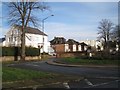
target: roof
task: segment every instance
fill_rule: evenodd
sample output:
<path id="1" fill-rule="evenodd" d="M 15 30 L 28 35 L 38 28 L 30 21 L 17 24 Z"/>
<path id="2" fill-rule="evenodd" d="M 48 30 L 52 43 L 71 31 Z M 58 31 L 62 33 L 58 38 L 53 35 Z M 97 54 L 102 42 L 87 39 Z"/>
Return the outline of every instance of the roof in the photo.
<path id="1" fill-rule="evenodd" d="M 71 45 L 76 44 L 80 44 L 80 43 L 72 39 L 68 39 L 67 43 L 69 44 L 73 44 Z"/>
<path id="2" fill-rule="evenodd" d="M 67 40 L 63 37 L 54 37 L 54 39 L 50 41 L 51 45 L 62 44 L 67 44 L 71 45 L 76 44 L 78 45 L 89 46 L 83 42 L 81 43 L 80 43 L 72 39 L 68 39 L 68 41 L 65 41 Z"/>
<path id="3" fill-rule="evenodd" d="M 0 42 L 1 42 L 5 41 L 5 38 L 0 38 Z"/>
<path id="4" fill-rule="evenodd" d="M 84 42 L 80 43 L 80 45 L 87 46 L 89 46 L 85 43 Z"/>
<path id="5" fill-rule="evenodd" d="M 36 28 L 28 27 L 27 27 L 25 28 L 26 32 L 26 33 L 37 34 L 46 36 L 48 35 Z M 19 25 L 14 25 L 14 27 L 19 29 L 23 27 Z"/>
<path id="6" fill-rule="evenodd" d="M 65 44 L 66 43 L 66 39 L 63 37 L 54 37 L 54 39 L 50 41 L 51 45 L 60 44 Z"/>

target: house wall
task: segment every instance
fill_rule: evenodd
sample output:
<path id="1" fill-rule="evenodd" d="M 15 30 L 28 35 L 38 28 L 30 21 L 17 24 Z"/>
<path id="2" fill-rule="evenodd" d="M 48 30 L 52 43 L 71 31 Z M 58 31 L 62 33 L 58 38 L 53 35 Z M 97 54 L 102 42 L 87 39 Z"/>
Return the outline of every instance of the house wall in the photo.
<path id="1" fill-rule="evenodd" d="M 75 44 L 71 46 L 73 46 L 73 52 L 75 52 L 77 50 L 77 46 Z"/>
<path id="2" fill-rule="evenodd" d="M 43 51 L 44 50 L 44 52 L 48 52 L 48 45 L 49 47 L 48 38 L 47 36 L 44 36 L 44 47 L 43 44 L 43 35 L 35 34 L 26 33 L 25 36 L 25 45 L 29 47 L 29 46 L 38 48 L 38 45 L 42 45 L 44 49 L 43 50 L 42 48 L 41 51 L 42 53 Z M 5 36 L 6 39 L 5 46 L 21 46 L 21 34 L 20 30 L 16 29 L 12 27 L 6 34 L 6 38 Z"/>
<path id="3" fill-rule="evenodd" d="M 48 43 L 48 37 L 47 36 L 44 36 L 44 44 L 43 44 L 43 35 L 38 35 L 38 34 L 30 34 L 28 33 L 26 34 L 26 38 L 25 39 L 26 39 L 26 46 L 32 46 L 32 47 L 35 47 L 38 48 L 38 45 L 43 46 L 44 49 L 44 52 L 48 52 L 48 46 L 49 46 L 49 43 Z M 41 52 L 43 52 L 43 49 L 41 49 Z M 44 45 L 44 46 L 43 45 Z"/>
<path id="4" fill-rule="evenodd" d="M 55 52 L 73 52 L 82 51 L 86 51 L 87 50 L 87 46 L 78 45 L 74 44 L 75 45 L 65 44 L 59 44 L 55 45 L 52 45 L 52 49 L 53 48 Z"/>
<path id="5" fill-rule="evenodd" d="M 82 51 L 81 46 L 82 45 L 78 45 L 78 51 Z"/>
<path id="6" fill-rule="evenodd" d="M 0 44 L 1 48 L 3 46 L 5 46 L 5 41 L 1 42 Z"/>
<path id="7" fill-rule="evenodd" d="M 83 42 L 86 43 L 86 44 L 91 46 L 97 48 L 97 46 L 100 46 L 102 49 L 103 45 L 102 47 L 102 42 L 101 42 L 94 40 L 86 40 L 82 41 L 79 42 Z"/>
<path id="8" fill-rule="evenodd" d="M 69 46 L 70 52 L 74 51 L 73 50 L 73 45 L 68 44 L 70 45 Z"/>
<path id="9" fill-rule="evenodd" d="M 16 30 L 13 26 L 6 34 L 5 36 L 6 40 L 5 46 L 20 46 L 21 42 L 21 33 L 17 28 Z"/>
<path id="10" fill-rule="evenodd" d="M 65 44 L 65 52 L 69 52 L 70 51 L 69 46 L 68 44 Z"/>
<path id="11" fill-rule="evenodd" d="M 69 49 L 71 50 L 68 51 L 74 52 L 79 51 L 83 51 L 81 49 L 81 45 L 72 44 L 74 45 L 69 45 Z"/>
<path id="12" fill-rule="evenodd" d="M 53 46 L 55 50 L 55 52 L 65 52 L 65 44 L 58 44 Z"/>

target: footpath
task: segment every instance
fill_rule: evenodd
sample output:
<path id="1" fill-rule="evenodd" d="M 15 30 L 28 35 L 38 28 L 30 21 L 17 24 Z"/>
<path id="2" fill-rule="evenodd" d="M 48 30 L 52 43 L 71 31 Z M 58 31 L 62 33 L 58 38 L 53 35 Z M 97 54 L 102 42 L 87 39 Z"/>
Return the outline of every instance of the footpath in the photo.
<path id="1" fill-rule="evenodd" d="M 48 61 L 46 61 L 47 64 L 59 66 L 70 67 L 85 67 L 98 68 L 103 68 L 101 67 L 106 68 L 104 67 L 113 68 L 118 68 L 118 66 L 116 65 L 80 65 L 68 64 L 62 63 L 52 60 Z"/>

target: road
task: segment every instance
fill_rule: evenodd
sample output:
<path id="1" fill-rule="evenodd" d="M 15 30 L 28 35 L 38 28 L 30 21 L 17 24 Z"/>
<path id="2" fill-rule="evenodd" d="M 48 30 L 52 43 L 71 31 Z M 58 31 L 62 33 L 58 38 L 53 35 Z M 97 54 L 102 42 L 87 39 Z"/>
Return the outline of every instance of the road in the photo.
<path id="1" fill-rule="evenodd" d="M 82 87 L 86 88 L 88 87 L 91 88 L 91 87 L 94 88 L 92 87 L 96 88 L 94 87 L 98 88 L 102 86 L 103 87 L 108 87 L 112 88 L 110 87 L 116 88 L 118 87 L 118 83 L 119 81 L 117 77 L 118 77 L 118 68 L 106 67 L 97 68 L 93 67 L 92 68 L 88 67 L 70 67 L 56 66 L 47 64 L 46 61 L 39 61 L 35 62 L 30 62 L 15 64 L 11 64 L 10 66 L 19 68 L 30 69 L 40 71 L 52 72 L 57 73 L 73 75 L 77 75 L 85 77 L 86 78 L 82 81 L 75 82 L 71 82 L 69 83 L 70 87 L 74 87 L 72 88 L 76 87 L 81 88 L 81 87 L 84 88 Z"/>

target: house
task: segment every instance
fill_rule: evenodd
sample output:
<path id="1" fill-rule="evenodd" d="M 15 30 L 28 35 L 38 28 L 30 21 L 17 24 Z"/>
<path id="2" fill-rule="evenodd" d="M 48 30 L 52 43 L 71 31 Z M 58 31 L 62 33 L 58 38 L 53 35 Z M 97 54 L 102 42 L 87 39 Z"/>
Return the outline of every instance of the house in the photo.
<path id="1" fill-rule="evenodd" d="M 69 51 L 68 44 L 66 43 L 66 39 L 63 37 L 54 37 L 54 39 L 50 41 L 51 46 L 55 51 L 56 52 L 65 52 Z"/>
<path id="2" fill-rule="evenodd" d="M 56 54 L 58 52 L 72 52 L 83 51 L 87 50 L 87 45 L 84 43 L 80 43 L 72 39 L 68 39 L 68 41 L 65 41 L 67 40 L 63 37 L 54 37 L 54 39 L 50 41 L 51 45 L 51 47 L 55 50 Z"/>
<path id="3" fill-rule="evenodd" d="M 87 44 L 83 43 L 84 42 L 80 43 L 72 39 L 68 39 L 67 43 L 69 44 L 69 48 L 70 52 L 82 51 L 86 51 L 87 49 Z"/>
<path id="4" fill-rule="evenodd" d="M 80 43 L 83 42 L 92 47 L 96 49 L 97 51 L 98 48 L 102 48 L 100 49 L 103 50 L 102 42 L 95 40 L 90 40 L 86 39 L 88 40 L 81 40 Z"/>
<path id="5" fill-rule="evenodd" d="M 36 28 L 28 27 L 26 27 L 25 30 L 25 46 L 29 47 L 33 47 L 38 48 L 40 46 L 44 48 L 40 51 L 43 52 L 44 49 L 44 52 L 48 52 L 48 43 L 49 45 L 48 40 L 48 36 L 43 32 Z M 13 25 L 7 33 L 6 32 L 5 39 L 6 39 L 5 46 L 8 46 L 6 47 L 11 46 L 21 46 L 21 30 L 22 26 L 18 25 L 14 25 L 14 27 Z"/>
<path id="6" fill-rule="evenodd" d="M 5 38 L 0 38 L 0 46 L 5 46 Z"/>

